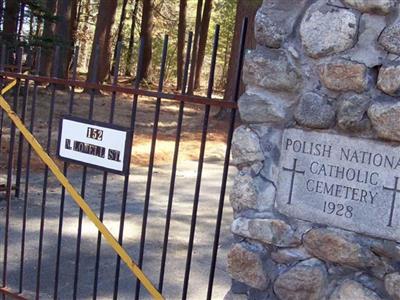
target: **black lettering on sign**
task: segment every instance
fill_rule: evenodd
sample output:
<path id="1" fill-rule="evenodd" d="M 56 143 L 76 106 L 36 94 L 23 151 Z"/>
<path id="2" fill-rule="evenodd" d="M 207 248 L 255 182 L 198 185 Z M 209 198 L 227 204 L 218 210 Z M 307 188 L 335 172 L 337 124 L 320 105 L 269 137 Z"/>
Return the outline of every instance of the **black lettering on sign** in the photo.
<path id="1" fill-rule="evenodd" d="M 120 151 L 111 149 L 109 149 L 108 154 L 108 160 L 110 160 L 120 162 Z"/>
<path id="2" fill-rule="evenodd" d="M 65 142 L 65 147 L 67 150 L 71 150 L 72 149 L 71 144 L 71 140 L 70 139 L 66 139 Z"/>
<path id="3" fill-rule="evenodd" d="M 94 145 L 87 143 L 76 141 L 75 140 L 73 150 L 79 152 L 95 156 L 102 158 L 106 157 L 105 156 L 106 149 L 105 148 L 100 146 Z"/>
<path id="4" fill-rule="evenodd" d="M 95 140 L 102 141 L 103 139 L 103 130 L 93 128 L 89 127 L 88 126 L 87 133 L 87 137 Z"/>

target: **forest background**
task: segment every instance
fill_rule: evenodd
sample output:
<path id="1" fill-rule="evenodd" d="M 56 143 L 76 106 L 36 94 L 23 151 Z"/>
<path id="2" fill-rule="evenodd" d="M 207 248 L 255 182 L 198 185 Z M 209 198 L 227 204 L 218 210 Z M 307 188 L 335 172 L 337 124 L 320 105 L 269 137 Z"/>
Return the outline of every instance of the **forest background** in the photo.
<path id="1" fill-rule="evenodd" d="M 137 55 L 141 36 L 144 46 L 143 68 L 139 79 L 149 86 L 156 80 L 161 57 L 164 37 L 167 33 L 170 42 L 166 70 L 166 86 L 174 90 L 181 89 L 186 45 L 189 31 L 194 32 L 194 41 L 191 62 L 191 74 L 188 86 L 189 93 L 201 93 L 203 85 L 207 82 L 207 68 L 210 64 L 213 38 L 216 25 L 220 24 L 220 36 L 217 66 L 216 89 L 223 93 L 226 100 L 232 100 L 230 82 L 235 81 L 227 79 L 234 77 L 241 27 L 244 17 L 250 17 L 250 31 L 247 42 L 247 47 L 252 48 L 254 44 L 253 19 L 257 9 L 263 0 L 0 0 L 0 14 L 1 42 L 6 43 L 9 49 L 15 49 L 23 45 L 27 54 L 27 64 L 32 63 L 34 49 L 42 47 L 42 59 L 40 75 L 67 78 L 69 73 L 74 49 L 79 46 L 78 70 L 81 78 L 94 79 L 101 83 L 110 80 L 117 44 L 122 42 L 122 54 L 119 72 L 125 77 L 125 82 L 130 82 L 136 73 Z M 61 57 L 56 74 L 52 74 L 53 51 L 56 45 L 60 47 Z M 98 45 L 99 62 L 97 68 L 92 67 L 96 45 Z M 10 51 L 8 64 L 15 64 L 15 51 Z M 98 74 L 92 74 L 96 68 Z"/>

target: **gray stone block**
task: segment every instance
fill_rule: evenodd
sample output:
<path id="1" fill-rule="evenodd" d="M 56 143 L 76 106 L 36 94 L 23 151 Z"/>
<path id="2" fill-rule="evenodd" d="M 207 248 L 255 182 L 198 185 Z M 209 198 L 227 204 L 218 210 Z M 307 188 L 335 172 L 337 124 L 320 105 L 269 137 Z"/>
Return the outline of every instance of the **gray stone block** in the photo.
<path id="1" fill-rule="evenodd" d="M 289 59 L 285 51 L 262 48 L 257 48 L 259 49 L 249 51 L 246 55 L 243 70 L 243 79 L 246 85 L 258 86 L 273 91 L 280 91 L 293 92 L 299 89 L 301 85 L 302 79 L 301 71 Z"/>
<path id="2" fill-rule="evenodd" d="M 294 237 L 294 232 L 289 224 L 288 224 L 282 220 L 276 219 L 257 219 L 239 218 L 233 221 L 231 228 L 231 231 L 235 234 L 248 238 L 261 242 L 265 244 L 269 244 L 274 245 L 280 247 L 291 247 L 296 246 L 300 244 L 300 240 Z"/>
<path id="3" fill-rule="evenodd" d="M 357 282 L 353 280 L 346 280 L 340 284 L 329 298 L 329 300 L 339 300 L 348 299 L 369 300 L 379 300 L 383 299 L 376 294 L 376 293 Z"/>
<path id="4" fill-rule="evenodd" d="M 396 300 L 400 300 L 400 273 L 396 272 L 394 273 L 393 273 L 386 275 L 384 281 L 385 289 L 392 299 Z"/>
<path id="5" fill-rule="evenodd" d="M 305 261 L 301 262 L 278 277 L 274 284 L 274 293 L 282 300 L 290 300 L 294 299 L 299 300 L 318 300 L 323 299 L 326 283 L 327 285 L 327 273 L 326 268 L 322 262 L 316 259 L 310 259 Z"/>
<path id="6" fill-rule="evenodd" d="M 257 135 L 249 128 L 244 126 L 240 126 L 235 130 L 232 142 L 232 163 L 240 168 L 244 166 L 250 166 L 255 163 L 264 161 L 264 156 L 260 146 L 259 139 Z"/>
<path id="7" fill-rule="evenodd" d="M 240 115 L 242 121 L 250 124 L 265 123 L 280 125 L 284 125 L 288 122 L 290 115 L 290 111 L 288 107 L 283 100 L 272 94 L 261 90 L 259 88 L 257 92 L 248 91 L 240 97 L 238 103 Z"/>
<path id="8" fill-rule="evenodd" d="M 379 71 L 378 79 L 377 83 L 377 87 L 385 93 L 392 96 L 399 96 L 400 94 L 400 63 L 396 62 L 390 64 L 382 66 Z"/>
<path id="9" fill-rule="evenodd" d="M 358 242 L 355 235 L 338 230 L 320 228 L 318 229 L 313 229 L 304 235 L 304 245 L 307 251 L 316 257 L 327 262 L 335 263 L 336 264 L 358 268 L 369 268 L 383 265 L 382 263 L 376 255 L 363 245 Z"/>
<path id="10" fill-rule="evenodd" d="M 228 257 L 228 272 L 232 278 L 249 286 L 260 290 L 264 290 L 268 287 L 270 280 L 263 267 L 263 257 L 262 253 L 255 251 L 246 247 L 243 243 L 239 243 L 234 245 L 230 250 Z"/>
<path id="11" fill-rule="evenodd" d="M 358 40 L 355 46 L 351 49 L 345 52 L 342 56 L 343 58 L 365 64 L 366 66 L 370 68 L 381 65 L 387 57 L 387 53 L 377 42 L 383 30 L 386 26 L 386 20 L 384 16 L 374 15 L 368 14 L 366 13 L 361 16 L 359 33 Z"/>
<path id="12" fill-rule="evenodd" d="M 338 60 L 325 63 L 320 65 L 318 69 L 321 81 L 325 87 L 333 91 L 342 92 L 352 91 L 360 93 L 365 92 L 368 86 L 367 68 L 364 64 L 356 63 L 351 61 L 343 60 Z"/>
<path id="13" fill-rule="evenodd" d="M 294 24 L 299 16 L 306 1 L 304 0 L 283 0 L 279 1 L 273 0 L 266 0 L 258 11 L 255 18 L 255 36 L 258 44 L 268 47 L 275 48 L 280 48 L 284 40 L 292 33 Z"/>
<path id="14" fill-rule="evenodd" d="M 393 12 L 397 5 L 397 1 L 395 0 L 343 0 L 343 2 L 356 9 L 362 11 L 360 12 L 375 14 L 379 14 L 386 15 L 392 12 Z"/>
<path id="15" fill-rule="evenodd" d="M 400 102 L 396 102 L 394 103 L 376 103 L 372 104 L 368 111 L 368 115 L 371 120 L 373 127 L 376 131 L 379 137 L 389 140 L 396 141 L 400 141 Z"/>
<path id="16" fill-rule="evenodd" d="M 302 20 L 300 28 L 300 34 L 303 46 L 307 54 L 313 58 L 318 58 L 342 52 L 353 47 L 357 38 L 358 21 L 359 21 L 358 15 L 350 10 L 331 5 L 328 5 L 328 0 L 319 0 L 310 6 Z"/>
<path id="17" fill-rule="evenodd" d="M 367 113 L 368 109 L 371 104 L 371 99 L 364 95 L 344 95 L 339 104 L 337 117 L 338 125 L 341 129 L 356 132 L 364 131 L 370 129 L 371 125 L 370 121 L 368 118 Z"/>
<path id="18" fill-rule="evenodd" d="M 400 211 L 397 204 L 398 196 L 394 191 L 396 189 L 397 173 L 400 166 L 399 147 L 377 141 L 324 133 L 309 132 L 295 129 L 289 129 L 284 132 L 282 147 L 279 179 L 277 190 L 276 204 L 279 211 L 286 215 L 304 220 L 342 228 L 365 234 L 392 240 L 400 241 Z"/>
<path id="19" fill-rule="evenodd" d="M 380 37 L 379 42 L 387 51 L 392 53 L 395 54 L 400 54 L 400 22 L 398 19 L 398 21 L 391 25 L 386 27 L 384 31 L 382 33 Z"/>
<path id="20" fill-rule="evenodd" d="M 321 129 L 330 128 L 334 123 L 336 114 L 335 109 L 328 101 L 326 97 L 324 97 L 315 93 L 308 93 L 303 95 L 297 108 L 294 115 L 296 120 L 300 125 L 311 128 L 317 128 Z"/>

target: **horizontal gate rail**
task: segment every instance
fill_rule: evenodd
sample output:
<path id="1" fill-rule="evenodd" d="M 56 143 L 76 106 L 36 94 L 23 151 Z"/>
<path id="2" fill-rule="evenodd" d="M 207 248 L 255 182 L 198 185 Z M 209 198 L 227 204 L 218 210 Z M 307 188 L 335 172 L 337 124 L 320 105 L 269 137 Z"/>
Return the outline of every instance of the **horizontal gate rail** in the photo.
<path id="1" fill-rule="evenodd" d="M 3 287 L 0 287 L 0 294 L 2 294 L 11 298 L 11 299 L 22 300 L 27 300 L 27 298 L 26 298 L 20 294 L 13 293 L 12 291 L 7 288 Z"/>
<path id="2" fill-rule="evenodd" d="M 100 84 L 83 81 L 40 76 L 4 71 L 0 71 L 0 75 L 10 79 L 22 79 L 45 84 L 56 84 L 77 87 L 90 90 L 91 89 L 112 92 L 118 92 L 133 95 L 146 96 L 151 97 L 156 99 L 159 98 L 163 100 L 179 101 L 197 104 L 210 105 L 214 107 L 218 107 L 230 109 L 237 109 L 237 104 L 233 101 L 224 101 L 219 99 L 183 94 L 173 94 L 151 91 L 138 88 L 126 87 L 115 85 Z"/>
<path id="3" fill-rule="evenodd" d="M 0 287 L 0 294 L 2 294 L 13 299 L 20 300 L 26 300 L 28 299 L 24 297 L 20 294 L 17 294 L 13 292 L 9 289 L 4 287 Z"/>
<path id="4" fill-rule="evenodd" d="M 152 296 L 155 299 L 164 299 L 164 298 L 132 259 L 123 247 L 121 246 L 108 229 L 100 220 L 94 212 L 69 181 L 56 164 L 26 127 L 16 113 L 12 109 L 6 100 L 2 96 L 16 85 L 18 81 L 14 80 L 2 89 L 0 99 L 0 108 L 4 110 L 15 126 L 19 129 L 21 133 L 32 148 L 49 169 L 51 170 L 57 179 L 70 195 L 90 220 L 102 234 L 106 240 L 113 249 L 126 264 L 127 266 L 139 280 Z"/>

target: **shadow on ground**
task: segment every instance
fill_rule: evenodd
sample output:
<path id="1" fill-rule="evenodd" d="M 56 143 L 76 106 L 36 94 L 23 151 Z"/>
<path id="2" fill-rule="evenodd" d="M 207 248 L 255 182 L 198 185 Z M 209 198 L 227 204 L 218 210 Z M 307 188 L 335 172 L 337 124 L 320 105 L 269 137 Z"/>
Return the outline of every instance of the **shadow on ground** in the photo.
<path id="1" fill-rule="evenodd" d="M 167 299 L 177 299 L 181 297 L 185 267 L 197 168 L 197 163 L 192 161 L 182 161 L 178 168 L 165 275 L 164 294 Z M 205 163 L 192 262 L 188 299 L 205 299 L 206 295 L 223 167 L 216 163 Z M 150 203 L 143 271 L 158 285 L 168 196 L 170 183 L 170 164 L 155 166 Z M 43 171 L 37 170 L 31 174 L 27 197 L 28 211 L 23 281 L 24 293 L 29 296 L 33 295 L 36 285 L 39 231 L 42 195 Z M 41 276 L 41 299 L 53 299 L 61 187 L 51 174 L 49 180 L 46 206 L 43 257 Z M 124 233 L 124 245 L 136 261 L 138 257 L 147 173 L 147 167 L 136 167 L 131 169 Z M 73 291 L 77 234 L 79 210 L 73 201 L 67 196 L 65 207 L 64 224 L 62 243 L 59 289 L 59 299 L 71 299 Z M 97 233 L 95 227 L 84 217 L 79 272 L 78 299 L 92 299 Z M 13 199 L 11 204 L 7 271 L 8 275 L 8 286 L 14 289 L 18 289 L 21 257 L 21 235 L 23 207 L 25 195 L 17 199 Z M 222 299 L 230 287 L 230 279 L 226 272 L 226 254 L 231 241 L 229 227 L 232 217 L 228 199 L 226 199 L 215 278 L 213 299 Z M 118 237 L 120 223 L 123 176 L 109 175 L 107 189 L 105 215 L 105 225 Z M 115 279 L 116 255 L 104 241 L 102 242 L 98 290 L 99 299 L 112 299 Z M 85 197 L 94 211 L 99 214 L 103 172 L 89 169 Z M 132 299 L 136 282 L 127 268 L 122 266 L 120 275 L 118 299 Z M 2 223 L 0 227 L 0 269 L 3 270 L 5 201 L 0 201 L 0 219 Z M 67 174 L 72 183 L 80 190 L 82 178 L 82 169 L 74 168 Z M 141 299 L 149 299 L 148 295 L 142 288 Z"/>

